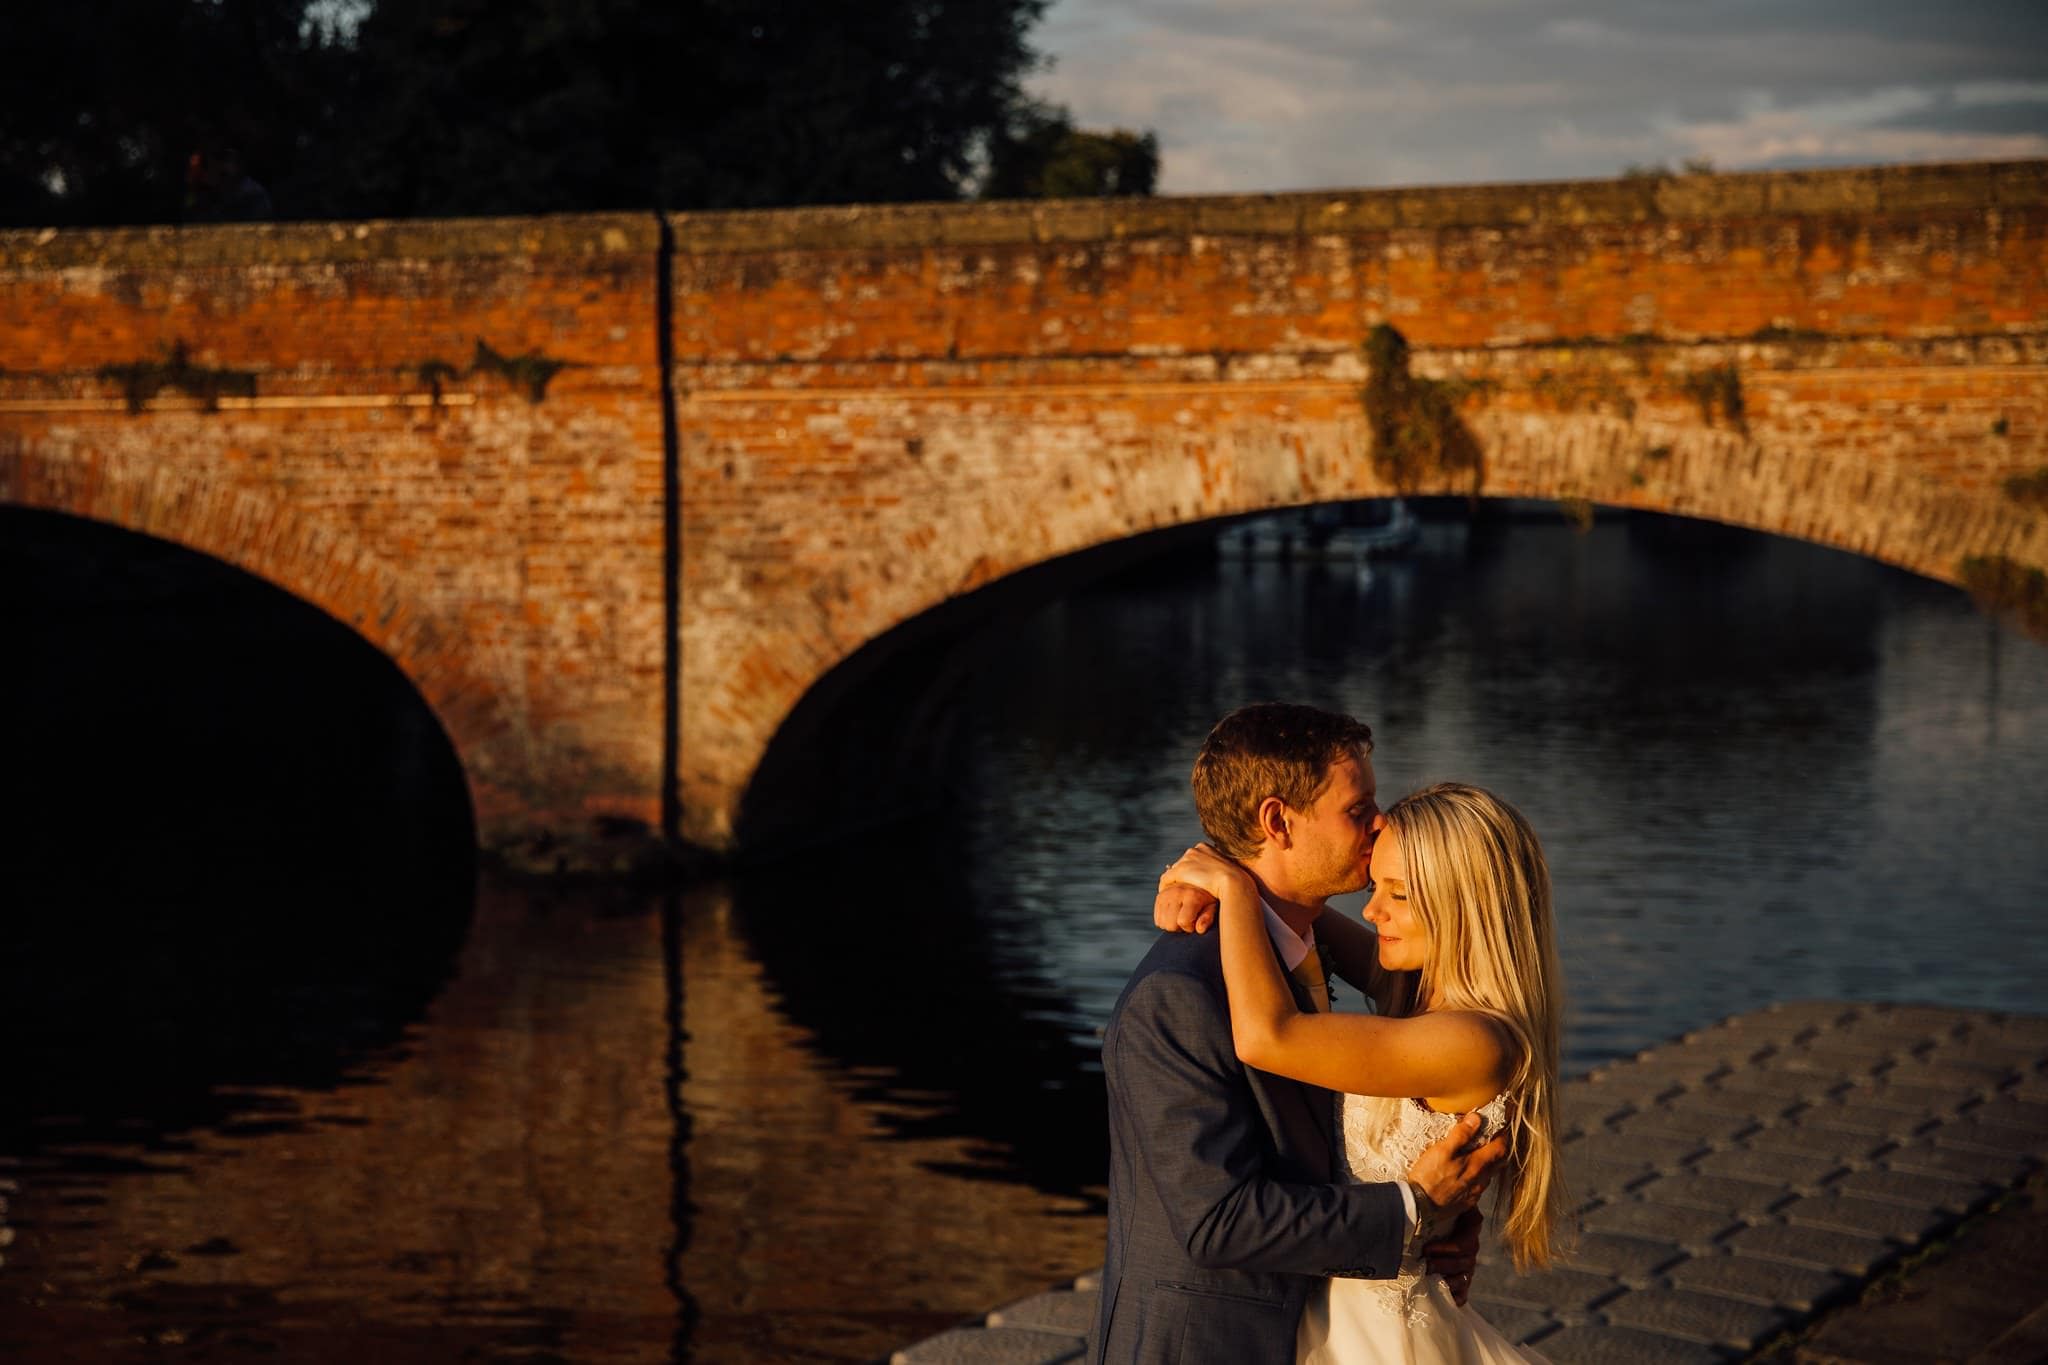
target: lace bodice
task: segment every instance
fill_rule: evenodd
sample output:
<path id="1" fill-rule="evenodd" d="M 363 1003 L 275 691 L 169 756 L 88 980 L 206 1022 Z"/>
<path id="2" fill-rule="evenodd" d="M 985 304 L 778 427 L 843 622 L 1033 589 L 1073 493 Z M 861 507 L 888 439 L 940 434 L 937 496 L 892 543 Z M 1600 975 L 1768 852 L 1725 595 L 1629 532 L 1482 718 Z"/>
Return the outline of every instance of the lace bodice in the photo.
<path id="1" fill-rule="evenodd" d="M 1352 1182 L 1375 1183 L 1402 1180 L 1422 1151 L 1448 1134 L 1459 1116 L 1432 1112 L 1413 1100 L 1344 1094 L 1340 1099 L 1339 1118 L 1342 1152 Z M 1428 1310 L 1422 1284 L 1426 1266 L 1412 1251 L 1405 1255 L 1397 1278 L 1360 1283 L 1395 1302 L 1389 1304 L 1406 1319 Z M 1480 1108 L 1484 1121 L 1482 1136 L 1491 1137 L 1506 1123 L 1508 1098 L 1504 1093 Z"/>

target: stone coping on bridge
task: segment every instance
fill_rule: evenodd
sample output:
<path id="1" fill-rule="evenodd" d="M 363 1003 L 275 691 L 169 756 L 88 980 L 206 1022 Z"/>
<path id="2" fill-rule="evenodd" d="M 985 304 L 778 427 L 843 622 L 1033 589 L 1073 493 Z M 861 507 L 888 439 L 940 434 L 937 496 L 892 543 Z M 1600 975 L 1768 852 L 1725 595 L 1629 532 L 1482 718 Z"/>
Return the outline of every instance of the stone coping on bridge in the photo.
<path id="1" fill-rule="evenodd" d="M 1066 243 L 1191 236 L 1320 236 L 1403 229 L 1507 228 L 1736 219 L 1775 215 L 1851 216 L 1944 209 L 1971 210 L 2048 205 L 2048 160 L 1890 165 L 1818 170 L 1639 176 L 1615 179 L 1329 190 L 1273 194 L 861 205 L 668 213 L 675 251 L 685 255 Z M 0 270 L 343 262 L 388 259 L 535 258 L 651 254 L 661 247 L 661 217 L 652 211 L 519 217 L 14 230 L 0 231 Z"/>
<path id="2" fill-rule="evenodd" d="M 1561 1099 L 1564 1171 L 1578 1226 L 1576 1247 L 1553 1268 L 1517 1276 L 1496 1246 L 1485 1249 L 1473 1302 L 1497 1329 L 1561 1365 L 1600 1362 L 1690 1365 L 1741 1360 L 1861 1293 L 1865 1286 L 2024 1182 L 2048 1157 L 2048 1017 L 1929 1007 L 1807 1002 L 1743 1013 L 1565 1084 Z M 1098 1297 L 1099 1274 L 1093 1272 L 893 1353 L 892 1365 L 1047 1365 L 1080 1360 Z"/>
<path id="3" fill-rule="evenodd" d="M 850 249 L 940 245 L 961 247 L 1192 236 L 1319 236 L 1401 229 L 1573 226 L 1749 218 L 1772 215 L 1862 215 L 2048 204 L 2048 160 L 1900 165 L 1809 171 L 1646 176 L 1615 179 L 1342 190 L 1244 195 L 829 207 L 672 215 L 677 248 L 683 254 L 720 254 L 803 249 Z"/>
<path id="4" fill-rule="evenodd" d="M 0 231 L 0 271 L 22 272 L 74 268 L 181 268 L 369 262 L 389 260 L 535 259 L 654 255 L 661 245 L 661 222 L 654 212 L 537 215 L 525 217 L 337 221 L 108 228 L 23 229 Z"/>

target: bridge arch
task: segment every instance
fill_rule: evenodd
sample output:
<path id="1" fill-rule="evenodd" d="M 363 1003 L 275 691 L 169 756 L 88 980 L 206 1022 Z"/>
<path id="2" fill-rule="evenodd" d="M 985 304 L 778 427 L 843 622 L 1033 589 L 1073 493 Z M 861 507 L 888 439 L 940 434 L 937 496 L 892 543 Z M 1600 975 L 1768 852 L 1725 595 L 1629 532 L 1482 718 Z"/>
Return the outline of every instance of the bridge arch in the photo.
<path id="1" fill-rule="evenodd" d="M 239 568 L 329 615 L 391 660 L 413 686 L 449 738 L 467 785 L 472 819 L 481 824 L 501 797 L 479 775 L 478 755 L 487 753 L 505 729 L 486 680 L 475 672 L 476 654 L 447 623 L 419 605 L 396 570 L 365 552 L 343 531 L 301 514 L 281 498 L 260 490 L 226 485 L 200 470 L 139 456 L 110 443 L 35 442 L 0 434 L 0 504 L 70 515 L 162 540 Z"/>
<path id="2" fill-rule="evenodd" d="M 935 518 L 928 506 L 873 515 L 859 537 L 837 533 L 830 547 L 838 571 L 767 595 L 745 666 L 708 688 L 707 714 L 758 725 L 755 750 L 720 841 L 743 842 L 779 822 L 754 785 L 764 775 L 780 789 L 808 745 L 831 753 L 820 697 L 862 685 L 890 687 L 891 655 L 916 646 L 965 612 L 986 611 L 1013 590 L 1040 594 L 1092 571 L 1133 541 L 1244 514 L 1395 494 L 1370 457 L 1371 435 L 1362 412 L 1337 410 L 1313 421 L 1294 413 L 1226 414 L 1209 425 L 1183 424 L 1099 454 L 1057 434 L 1035 433 L 1032 445 L 1067 449 L 1060 460 L 1004 459 L 1015 428 L 931 424 L 920 459 L 1019 470 L 1008 477 L 962 477 Z M 1632 417 L 1509 409 L 1471 412 L 1470 431 L 1485 458 L 1479 495 L 1593 503 L 1714 521 L 1850 551 L 1953 585 L 1966 557 L 1999 556 L 2035 564 L 2048 559 L 2048 521 L 1996 492 L 1927 479 L 1921 447 L 1906 439 L 1891 453 L 1789 442 L 1775 450 L 1749 433 L 1675 415 Z M 1471 493 L 1469 474 L 1434 473 L 1400 492 Z M 906 733 L 910 769 L 934 740 Z M 845 776 L 824 756 L 816 778 L 833 783 Z"/>

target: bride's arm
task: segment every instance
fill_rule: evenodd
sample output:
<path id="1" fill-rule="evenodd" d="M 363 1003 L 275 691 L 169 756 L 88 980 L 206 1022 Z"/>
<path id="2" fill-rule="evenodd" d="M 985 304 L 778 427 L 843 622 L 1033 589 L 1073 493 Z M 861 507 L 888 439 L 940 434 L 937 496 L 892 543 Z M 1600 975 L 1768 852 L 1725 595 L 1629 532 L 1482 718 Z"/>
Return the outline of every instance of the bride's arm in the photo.
<path id="1" fill-rule="evenodd" d="M 1405 1014 L 1412 1003 L 1419 973 L 1387 970 L 1378 965 L 1378 936 L 1359 921 L 1340 915 L 1326 913 L 1316 923 L 1317 942 L 1329 946 L 1334 973 L 1372 999 L 1376 1013 L 1382 1016 Z M 1218 906 L 1215 896 L 1185 883 L 1162 880 L 1155 898 L 1154 915 L 1156 927 L 1165 932 L 1205 933 L 1213 926 Z"/>
<path id="2" fill-rule="evenodd" d="M 1305 1014 L 1297 1008 L 1271 947 L 1255 884 L 1246 870 L 1200 845 L 1178 861 L 1166 876 L 1214 894 L 1220 903 L 1218 931 L 1236 1054 L 1247 1065 L 1341 1092 L 1400 1097 L 1445 1097 L 1485 1090 L 1489 1095 L 1507 1080 L 1508 1054 L 1495 1024 L 1480 1015 L 1452 1010 L 1402 1020 L 1350 1014 Z"/>
<path id="3" fill-rule="evenodd" d="M 1328 944 L 1335 973 L 1373 1000 L 1376 1013 L 1382 1016 L 1404 1014 L 1413 1001 L 1419 973 L 1384 969 L 1378 962 L 1378 935 L 1360 920 L 1326 910 L 1315 922 L 1317 944 Z"/>

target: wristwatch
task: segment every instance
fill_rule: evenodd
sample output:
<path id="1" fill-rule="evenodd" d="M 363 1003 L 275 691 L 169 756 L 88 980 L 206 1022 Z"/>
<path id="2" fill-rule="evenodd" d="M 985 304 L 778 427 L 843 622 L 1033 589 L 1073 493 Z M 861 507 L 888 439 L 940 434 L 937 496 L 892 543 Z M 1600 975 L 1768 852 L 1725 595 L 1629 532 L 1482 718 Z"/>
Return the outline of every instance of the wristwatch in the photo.
<path id="1" fill-rule="evenodd" d="M 1408 1180 L 1407 1185 L 1414 1199 L 1416 1211 L 1415 1224 L 1409 1240 L 1407 1250 L 1419 1255 L 1424 1244 L 1431 1239 L 1430 1230 L 1435 1217 L 1439 1210 L 1435 1202 L 1420 1185 Z"/>

